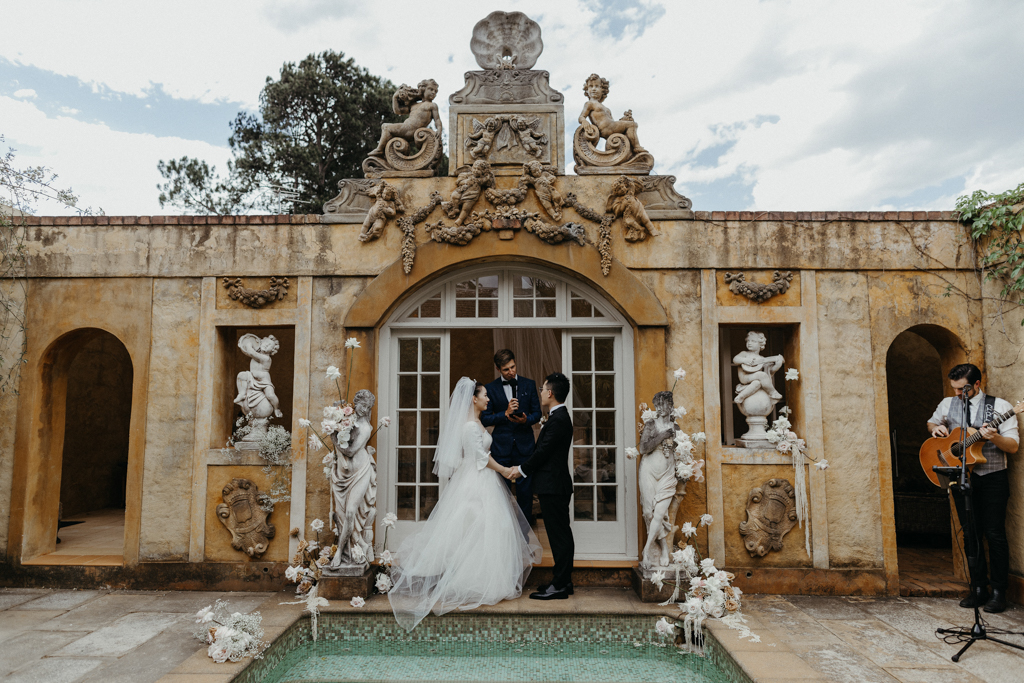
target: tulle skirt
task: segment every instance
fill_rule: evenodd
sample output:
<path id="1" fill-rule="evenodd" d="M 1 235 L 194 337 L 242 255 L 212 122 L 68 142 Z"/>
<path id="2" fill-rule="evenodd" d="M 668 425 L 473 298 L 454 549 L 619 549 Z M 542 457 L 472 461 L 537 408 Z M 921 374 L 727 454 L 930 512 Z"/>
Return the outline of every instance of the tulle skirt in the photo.
<path id="1" fill-rule="evenodd" d="M 477 470 L 475 462 L 467 458 L 454 474 L 422 529 L 403 540 L 395 553 L 396 562 L 392 572 L 393 587 L 388 594 L 397 622 L 409 632 L 430 612 L 440 615 L 456 609 L 467 610 L 519 597 L 533 565 L 541 560 L 541 546 L 499 473 L 489 469 Z"/>

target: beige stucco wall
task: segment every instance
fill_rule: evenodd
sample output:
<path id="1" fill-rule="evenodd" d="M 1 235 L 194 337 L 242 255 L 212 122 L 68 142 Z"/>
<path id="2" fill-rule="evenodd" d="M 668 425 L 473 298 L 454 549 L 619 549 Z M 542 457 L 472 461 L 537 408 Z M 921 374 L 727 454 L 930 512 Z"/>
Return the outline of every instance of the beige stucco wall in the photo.
<path id="1" fill-rule="evenodd" d="M 18 404 L 19 372 L 6 392 L 0 393 L 0 554 L 6 554 L 8 543 L 8 534 L 10 515 L 15 442 Z M 16 309 L 20 309 L 25 303 L 25 289 L 22 282 L 5 281 L 0 284 Z M 7 331 L 11 336 L 7 349 L 20 350 L 24 342 L 24 334 L 20 325 L 16 325 Z M 4 371 L 7 372 L 7 364 L 17 360 L 16 355 L 5 359 Z"/>

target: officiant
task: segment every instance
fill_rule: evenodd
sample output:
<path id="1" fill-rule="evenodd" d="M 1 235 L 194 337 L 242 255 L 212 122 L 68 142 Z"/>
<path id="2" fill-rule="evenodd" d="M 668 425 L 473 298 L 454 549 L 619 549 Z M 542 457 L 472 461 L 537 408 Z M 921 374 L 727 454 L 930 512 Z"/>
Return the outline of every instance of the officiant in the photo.
<path id="1" fill-rule="evenodd" d="M 490 402 L 479 418 L 485 427 L 493 427 L 491 451 L 492 457 L 500 464 L 507 467 L 516 466 L 526 462 L 533 453 L 535 444 L 533 427 L 541 418 L 540 404 L 536 384 L 533 380 L 517 375 L 515 356 L 510 349 L 501 349 L 494 356 L 494 362 L 499 374 L 498 378 L 485 386 Z M 529 523 L 533 526 L 533 495 L 529 477 L 515 482 L 515 495 L 519 506 Z M 509 486 L 513 487 L 513 482 L 508 481 Z"/>

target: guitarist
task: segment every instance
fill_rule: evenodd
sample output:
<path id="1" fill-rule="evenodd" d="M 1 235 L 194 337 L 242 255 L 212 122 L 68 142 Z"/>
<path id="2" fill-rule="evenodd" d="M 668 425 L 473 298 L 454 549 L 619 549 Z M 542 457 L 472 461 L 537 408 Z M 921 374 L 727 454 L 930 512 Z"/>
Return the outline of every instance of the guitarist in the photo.
<path id="1" fill-rule="evenodd" d="M 988 462 L 974 465 L 970 480 L 973 492 L 975 527 L 979 544 L 983 536 L 988 540 L 991 568 L 991 600 L 986 589 L 989 584 L 984 549 L 979 554 L 978 566 L 971 569 L 971 593 L 959 603 L 961 607 L 970 608 L 984 605 L 984 612 L 997 613 L 1005 611 L 1009 563 L 1009 548 L 1005 528 L 1005 521 L 1009 492 L 1007 454 L 1017 453 L 1019 440 L 1016 416 L 1004 421 L 996 429 L 986 426 L 992 416 L 1013 409 L 1007 401 L 981 392 L 982 373 L 974 364 L 960 364 L 951 369 L 947 376 L 956 396 L 944 398 L 928 422 L 928 429 L 934 437 L 947 437 L 952 429 L 960 427 L 975 427 L 985 441 L 982 452 Z M 961 524 L 967 520 L 962 493 L 954 487 L 953 494 Z M 969 414 L 965 415 L 963 399 L 967 396 Z"/>

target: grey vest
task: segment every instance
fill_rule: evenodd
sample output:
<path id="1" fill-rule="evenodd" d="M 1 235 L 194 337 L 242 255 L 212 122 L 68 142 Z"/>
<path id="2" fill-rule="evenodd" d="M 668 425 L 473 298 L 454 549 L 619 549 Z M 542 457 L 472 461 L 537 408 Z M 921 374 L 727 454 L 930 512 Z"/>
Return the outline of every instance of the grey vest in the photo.
<path id="1" fill-rule="evenodd" d="M 1006 454 L 990 441 L 985 441 L 981 450 L 988 462 L 976 464 L 973 470 L 973 474 L 981 476 L 1006 469 L 1007 465 Z M 995 398 L 982 393 L 978 408 L 968 405 L 968 409 L 977 414 L 972 415 L 969 424 L 976 429 L 986 422 L 991 420 L 995 414 L 994 403 Z M 951 430 L 966 425 L 969 421 L 965 418 L 963 403 L 955 397 L 950 406 L 947 417 Z"/>

